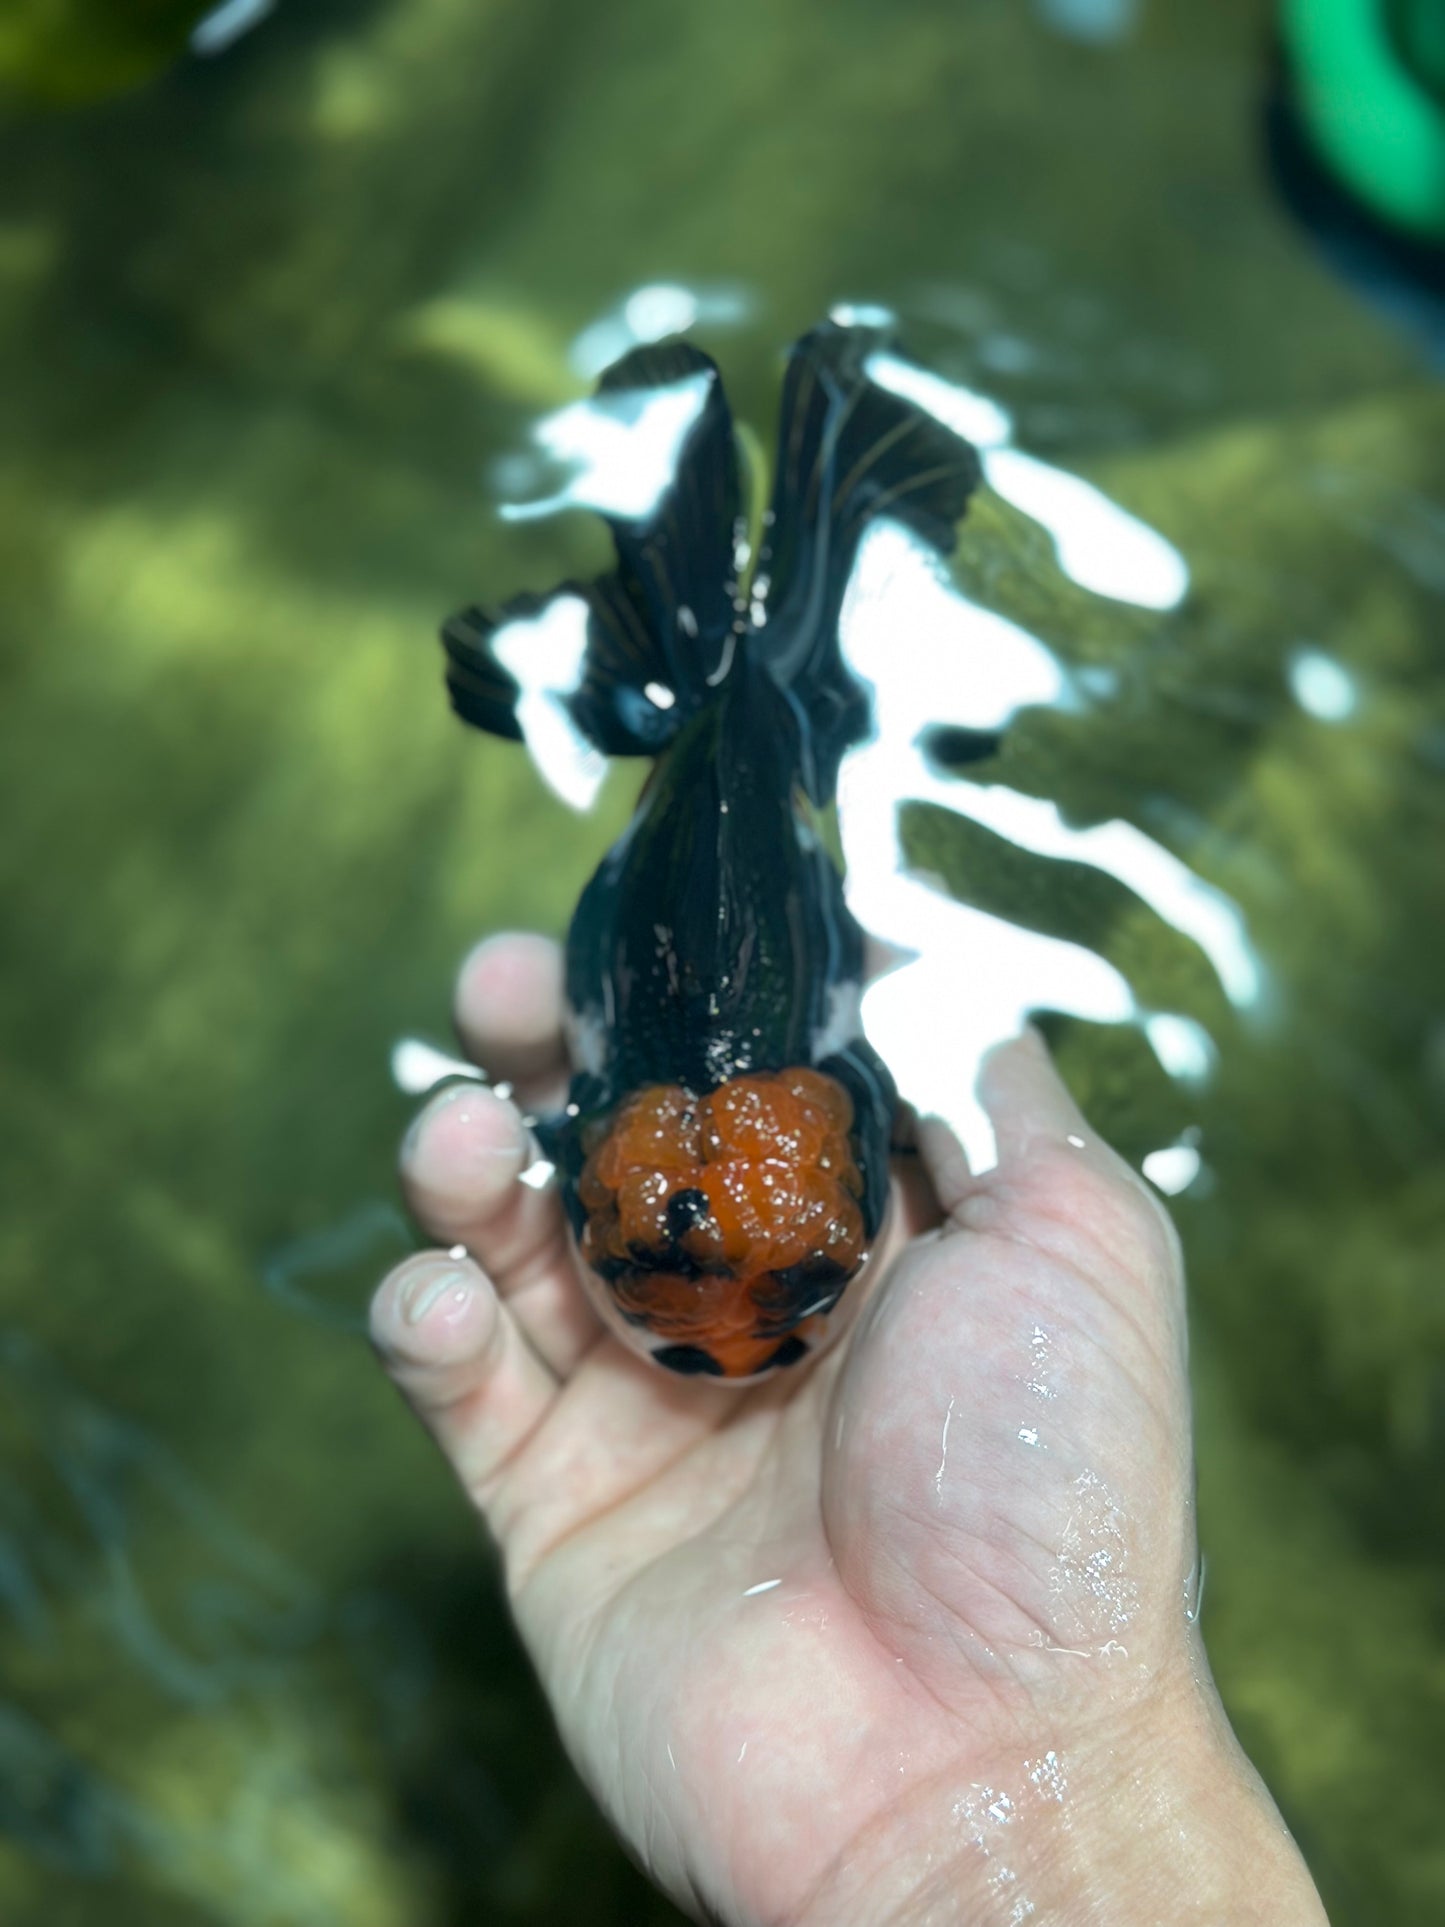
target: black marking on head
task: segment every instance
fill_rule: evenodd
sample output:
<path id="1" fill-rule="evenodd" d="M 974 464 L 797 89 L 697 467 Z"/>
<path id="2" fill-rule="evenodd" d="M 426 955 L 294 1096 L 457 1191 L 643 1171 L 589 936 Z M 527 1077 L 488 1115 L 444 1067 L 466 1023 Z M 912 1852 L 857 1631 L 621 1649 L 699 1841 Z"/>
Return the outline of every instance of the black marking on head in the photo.
<path id="1" fill-rule="evenodd" d="M 778 1348 L 767 1361 L 767 1368 L 785 1368 L 801 1361 L 808 1353 L 810 1348 L 807 1342 L 795 1333 L 788 1337 Z"/>
<path id="2" fill-rule="evenodd" d="M 796 1323 L 803 1314 L 828 1313 L 835 1306 L 852 1274 L 826 1255 L 821 1254 L 772 1273 L 773 1282 L 785 1294 L 786 1318 L 779 1317 L 777 1323 Z"/>
<path id="3" fill-rule="evenodd" d="M 845 1282 L 850 1274 L 833 1259 L 824 1254 L 817 1254 L 791 1266 L 774 1271 L 772 1275 L 776 1282 L 790 1291 L 801 1289 L 812 1289 Z"/>
<path id="4" fill-rule="evenodd" d="M 652 1247 L 637 1239 L 628 1242 L 628 1258 L 609 1265 L 606 1260 L 599 1262 L 592 1267 L 610 1283 L 628 1271 L 644 1277 L 661 1273 L 695 1279 L 703 1275 L 703 1268 L 694 1257 L 672 1238 L 660 1245 Z"/>
<path id="5" fill-rule="evenodd" d="M 689 1187 L 676 1192 L 667 1200 L 666 1219 L 668 1230 L 673 1239 L 679 1240 L 706 1220 L 711 1209 L 706 1193 L 699 1188 Z"/>
<path id="6" fill-rule="evenodd" d="M 653 1361 L 668 1370 L 684 1375 L 700 1375 L 723 1376 L 723 1368 L 711 1354 L 701 1347 L 689 1345 L 669 1345 L 652 1353 Z"/>

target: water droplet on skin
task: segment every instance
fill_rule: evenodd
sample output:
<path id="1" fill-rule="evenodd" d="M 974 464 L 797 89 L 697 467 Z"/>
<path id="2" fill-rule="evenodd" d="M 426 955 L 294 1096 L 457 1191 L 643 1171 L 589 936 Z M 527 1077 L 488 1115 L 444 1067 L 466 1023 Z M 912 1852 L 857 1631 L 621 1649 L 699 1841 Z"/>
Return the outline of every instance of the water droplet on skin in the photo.
<path id="1" fill-rule="evenodd" d="M 1118 1635 L 1129 1625 L 1138 1606 L 1138 1586 L 1129 1571 L 1125 1516 L 1101 1478 L 1087 1470 L 1074 1483 L 1075 1505 L 1062 1534 L 1057 1563 L 1050 1577 L 1050 1589 L 1060 1630 L 1072 1636 Z"/>
<path id="2" fill-rule="evenodd" d="M 950 1397 L 943 1424 L 941 1444 L 941 1457 L 934 1476 L 934 1485 L 937 1498 L 941 1502 L 943 1494 L 943 1485 L 946 1471 L 949 1431 L 954 1413 L 956 1402 L 955 1397 Z"/>
<path id="3" fill-rule="evenodd" d="M 1044 1375 L 1049 1363 L 1051 1343 L 1047 1333 L 1035 1323 L 1031 1329 L 1029 1343 L 1031 1367 L 1030 1374 L 1024 1381 L 1025 1389 L 1034 1396 L 1046 1400 L 1053 1400 L 1057 1395 L 1055 1387 L 1050 1384 Z"/>

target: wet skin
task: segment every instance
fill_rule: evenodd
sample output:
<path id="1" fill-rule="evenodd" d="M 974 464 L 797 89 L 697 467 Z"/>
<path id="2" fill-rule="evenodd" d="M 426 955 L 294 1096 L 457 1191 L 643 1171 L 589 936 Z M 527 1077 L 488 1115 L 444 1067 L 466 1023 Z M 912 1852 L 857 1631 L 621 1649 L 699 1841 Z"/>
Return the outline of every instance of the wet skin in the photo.
<path id="1" fill-rule="evenodd" d="M 975 1178 L 946 1131 L 923 1128 L 921 1170 L 895 1184 L 893 1226 L 867 1279 L 864 1315 L 832 1354 L 743 1392 L 659 1374 L 604 1332 L 585 1295 L 558 1195 L 516 1182 L 533 1153 L 516 1109 L 471 1087 L 434 1100 L 407 1143 L 403 1170 L 411 1206 L 438 1242 L 473 1254 L 419 1253 L 382 1283 L 372 1313 L 377 1348 L 500 1543 L 515 1613 L 574 1759 L 638 1859 L 693 1917 L 742 1922 L 1156 1922 L 1320 1923 L 1324 1917 L 1291 1841 L 1224 1721 L 1187 1607 L 1195 1558 L 1182 1275 L 1176 1238 L 1158 1199 L 1087 1127 L 1035 1038 L 994 1054 L 983 1087 L 1001 1147 L 997 1169 Z M 487 944 L 465 966 L 457 1011 L 466 1048 L 527 1105 L 554 1103 L 564 1086 L 559 955 L 536 938 Z"/>

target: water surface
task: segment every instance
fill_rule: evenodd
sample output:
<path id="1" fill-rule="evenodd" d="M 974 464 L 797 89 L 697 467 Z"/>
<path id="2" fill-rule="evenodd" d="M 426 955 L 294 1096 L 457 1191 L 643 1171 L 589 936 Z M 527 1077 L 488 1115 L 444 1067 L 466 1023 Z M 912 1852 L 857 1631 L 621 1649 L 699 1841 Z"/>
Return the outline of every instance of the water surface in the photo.
<path id="1" fill-rule="evenodd" d="M 1207 1645 L 1232 1715 L 1307 1851 L 1337 1922 L 1433 1923 L 1445 1908 L 1441 1804 L 1445 1039 L 1441 1010 L 1445 403 L 1411 342 L 1332 276 L 1275 201 L 1260 155 L 1269 14 L 1265 5 L 737 2 L 284 4 L 225 52 L 67 111 L 10 105 L 0 136 L 0 328 L 9 379 L 0 475 L 5 647 L 0 725 L 5 943 L 0 1240 L 0 1910 L 13 1922 L 422 1924 L 671 1920 L 610 1844 L 562 1762 L 470 1522 L 358 1335 L 370 1280 L 406 1243 L 390 1170 L 408 1106 L 387 1071 L 399 1035 L 445 1040 L 451 971 L 477 934 L 516 924 L 558 930 L 630 799 L 624 770 L 585 819 L 550 797 L 521 757 L 459 730 L 442 698 L 436 620 L 460 602 L 595 566 L 602 548 L 582 517 L 502 523 L 536 415 L 579 394 L 639 289 L 692 289 L 740 416 L 769 433 L 782 346 L 840 299 L 897 309 L 917 354 L 1011 412 L 1017 447 L 1093 481 L 1179 549 L 1192 589 L 1177 609 L 1126 606 L 1070 583 L 1041 531 L 995 495 L 966 524 L 956 580 L 1109 694 L 1095 708 L 1021 711 L 986 779 L 1056 804 L 1071 825 L 1130 822 L 1239 904 L 1270 985 L 1258 1011 L 1236 1011 L 1199 951 L 1117 881 L 924 802 L 904 814 L 907 854 L 971 905 L 1098 951 L 1151 1007 L 1188 1013 L 1219 1046 L 1207 1086 L 1173 1081 L 1129 1027 L 1059 1024 L 1060 1060 L 1096 1122 L 1130 1157 L 1192 1149 L 1199 1167 L 1174 1203 L 1191 1264 Z"/>

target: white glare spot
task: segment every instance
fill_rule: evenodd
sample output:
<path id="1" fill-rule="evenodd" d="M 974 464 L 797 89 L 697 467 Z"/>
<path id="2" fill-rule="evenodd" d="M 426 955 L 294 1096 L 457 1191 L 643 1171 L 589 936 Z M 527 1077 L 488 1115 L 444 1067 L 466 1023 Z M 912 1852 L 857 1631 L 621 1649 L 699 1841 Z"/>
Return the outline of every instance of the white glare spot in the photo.
<path id="1" fill-rule="evenodd" d="M 622 316 L 638 342 L 651 342 L 685 330 L 694 324 L 698 316 L 698 301 L 689 289 L 672 284 L 654 284 L 640 287 L 626 299 Z"/>
<path id="2" fill-rule="evenodd" d="M 1061 1803 L 1067 1790 L 1067 1782 L 1061 1761 L 1055 1751 L 1049 1750 L 1040 1760 L 1024 1763 L 1028 1778 L 1041 1799 Z"/>
<path id="3" fill-rule="evenodd" d="M 765 1593 L 772 1590 L 781 1585 L 781 1578 L 773 1578 L 756 1583 L 745 1590 L 742 1596 L 746 1598 Z"/>
<path id="4" fill-rule="evenodd" d="M 1184 1192 L 1198 1176 L 1202 1160 L 1198 1150 L 1186 1143 L 1155 1150 L 1144 1157 L 1141 1168 L 1145 1177 L 1166 1195 L 1173 1196 Z"/>
<path id="5" fill-rule="evenodd" d="M 729 288 L 691 289 L 672 283 L 647 284 L 630 293 L 619 306 L 590 324 L 574 340 L 568 353 L 571 366 L 582 377 L 592 379 L 630 350 L 700 324 L 715 326 L 735 325 L 746 317 L 750 304 L 743 292 Z"/>
<path id="6" fill-rule="evenodd" d="M 903 870 L 901 862 L 890 875 L 860 876 L 850 868 L 848 900 L 865 927 L 876 932 L 906 928 L 919 957 L 874 982 L 862 998 L 863 1031 L 885 1059 L 906 1099 L 920 1112 L 939 1116 L 955 1130 L 975 1172 L 989 1170 L 997 1161 L 996 1135 L 975 1089 L 978 1067 L 993 1045 L 1019 1034 L 1032 1011 L 1060 1010 L 1098 1022 L 1123 1023 L 1135 1016 L 1134 1000 L 1125 980 L 1113 966 L 1084 947 L 1023 930 L 949 898 Z M 960 976 L 960 959 L 968 959 L 966 979 Z"/>
<path id="7" fill-rule="evenodd" d="M 590 808 L 606 773 L 606 759 L 582 734 L 562 700 L 580 687 L 587 644 L 588 605 L 577 595 L 566 593 L 554 597 L 536 616 L 515 619 L 496 630 L 491 645 L 496 660 L 514 677 L 522 692 L 516 706 L 517 719 L 534 760 L 545 781 L 560 798 L 579 811 Z"/>
<path id="8" fill-rule="evenodd" d="M 1176 607 L 1189 589 L 1189 570 L 1179 551 L 1156 531 L 1122 509 L 1089 482 L 1013 448 L 990 448 L 984 452 L 984 470 L 991 488 L 1046 529 L 1053 540 L 1060 568 L 1077 584 L 1096 593 L 1144 607 L 1163 610 Z"/>
<path id="9" fill-rule="evenodd" d="M 553 459 L 574 465 L 574 476 L 560 492 L 537 502 L 500 504 L 499 515 L 508 522 L 535 519 L 580 505 L 623 520 L 645 520 L 673 480 L 686 438 L 704 410 L 714 376 L 705 370 L 664 386 L 610 392 L 570 405 L 544 418 L 534 429 L 534 439 Z"/>
<path id="10" fill-rule="evenodd" d="M 192 53 L 204 57 L 221 53 L 258 25 L 272 12 L 276 0 L 225 0 L 205 15 L 191 30 L 189 44 Z"/>
<path id="11" fill-rule="evenodd" d="M 946 1469 L 949 1433 L 956 1402 L 955 1397 L 950 1397 L 942 1429 L 940 1462 L 934 1475 L 934 1486 L 937 1495 L 941 1500 Z"/>
<path id="12" fill-rule="evenodd" d="M 1037 1428 L 1025 1425 L 1021 1425 L 1018 1430 L 1017 1436 L 1020 1441 L 1030 1446 L 1039 1446 L 1039 1436 Z"/>
<path id="13" fill-rule="evenodd" d="M 1208 1032 L 1196 1021 L 1176 1013 L 1152 1013 L 1144 1019 L 1143 1029 L 1156 1057 L 1166 1072 L 1184 1081 L 1197 1082 L 1205 1080 L 1214 1068 L 1217 1052 Z"/>
<path id="14" fill-rule="evenodd" d="M 390 1057 L 390 1070 L 394 1082 L 401 1091 L 411 1095 L 425 1094 L 447 1078 L 461 1077 L 484 1082 L 483 1074 L 473 1065 L 453 1057 L 418 1039 L 403 1038 L 393 1047 Z"/>
<path id="15" fill-rule="evenodd" d="M 840 327 L 862 327 L 885 328 L 891 326 L 896 320 L 894 313 L 885 306 L 867 303 L 855 304 L 847 302 L 836 304 L 830 309 L 829 318 Z"/>
<path id="16" fill-rule="evenodd" d="M 1012 420 L 1005 410 L 987 397 L 885 352 L 876 352 L 865 362 L 865 372 L 877 385 L 912 402 L 982 449 L 1004 444 L 1012 434 Z"/>
<path id="17" fill-rule="evenodd" d="M 544 1158 L 538 1158 L 520 1173 L 520 1182 L 535 1190 L 543 1190 L 554 1176 L 555 1167 L 552 1162 Z"/>
<path id="18" fill-rule="evenodd" d="M 1044 22 L 1066 37 L 1095 44 L 1104 44 L 1124 38 L 1136 24 L 1140 0 L 1035 0 L 1036 9 Z"/>
<path id="19" fill-rule="evenodd" d="M 860 545 L 843 610 L 843 641 L 850 666 L 873 687 L 878 733 L 891 741 L 909 741 L 932 724 L 954 724 L 982 731 L 1002 728 L 1021 708 L 1064 700 L 1068 688 L 1058 660 L 1035 636 L 1006 618 L 968 601 L 949 581 L 935 553 L 902 525 L 884 520 L 871 526 Z"/>
<path id="20" fill-rule="evenodd" d="M 1117 819 L 1081 830 L 1067 827 L 1054 803 L 995 785 L 952 784 L 948 791 L 953 808 L 1024 848 L 1049 857 L 1086 862 L 1122 881 L 1167 923 L 1193 939 L 1209 959 L 1229 999 L 1237 1005 L 1253 1003 L 1259 994 L 1260 972 L 1239 910 L 1226 894 L 1201 880 L 1182 862 L 1132 825 Z"/>
<path id="21" fill-rule="evenodd" d="M 1184 1583 L 1184 1616 L 1188 1623 L 1197 1623 L 1201 1612 L 1207 1574 L 1207 1562 L 1202 1554 L 1196 1556 L 1196 1560 Z"/>
<path id="22" fill-rule="evenodd" d="M 1358 691 L 1353 677 L 1341 664 L 1324 652 L 1313 648 L 1301 648 L 1293 653 L 1288 664 L 1288 678 L 1291 690 L 1300 707 L 1318 720 L 1338 723 L 1352 715 L 1358 706 Z"/>
<path id="23" fill-rule="evenodd" d="M 906 959 L 869 986 L 860 1011 L 864 1032 L 889 1065 L 905 1098 L 922 1112 L 939 1115 L 956 1131 L 976 1172 L 996 1162 L 994 1131 L 974 1086 L 987 1050 L 1019 1033 L 1033 1012 L 1048 1009 L 1098 1022 L 1139 1024 L 1167 1070 L 1179 1077 L 1203 1077 L 1214 1062 L 1213 1043 L 1198 1023 L 1181 1015 L 1143 1012 L 1116 966 L 1084 946 L 1020 928 L 956 900 L 907 867 L 899 832 L 899 806 L 917 799 L 970 817 L 1037 854 L 1091 863 L 1124 881 L 1151 909 L 1202 946 L 1233 1001 L 1248 1004 L 1259 991 L 1260 970 L 1234 903 L 1133 826 L 1119 821 L 1073 830 L 1053 803 L 1004 788 L 939 777 L 919 747 L 930 724 L 994 729 L 1027 704 L 1069 701 L 1069 680 L 1038 638 L 970 602 L 946 580 L 934 556 L 909 530 L 883 520 L 865 534 L 844 604 L 839 632 L 847 664 L 872 687 L 875 734 L 844 758 L 837 797 L 849 906 L 864 928 Z M 960 959 L 967 959 L 966 992 L 960 982 Z"/>
<path id="24" fill-rule="evenodd" d="M 644 693 L 654 706 L 663 710 L 670 710 L 675 704 L 676 698 L 674 692 L 666 685 L 653 681 L 644 684 Z"/>
<path id="25" fill-rule="evenodd" d="M 1189 586 L 1189 570 L 1178 550 L 1156 531 L 1125 511 L 1087 481 L 1008 445 L 1013 425 L 1008 413 L 991 399 L 885 352 L 877 352 L 866 361 L 866 373 L 880 386 L 907 398 L 980 448 L 990 487 L 1045 528 L 1053 539 L 1060 567 L 1081 587 L 1144 607 L 1169 610 L 1181 602 Z"/>

